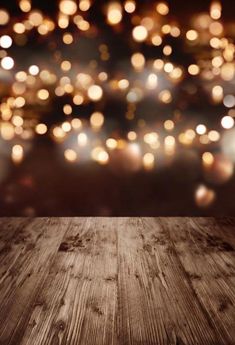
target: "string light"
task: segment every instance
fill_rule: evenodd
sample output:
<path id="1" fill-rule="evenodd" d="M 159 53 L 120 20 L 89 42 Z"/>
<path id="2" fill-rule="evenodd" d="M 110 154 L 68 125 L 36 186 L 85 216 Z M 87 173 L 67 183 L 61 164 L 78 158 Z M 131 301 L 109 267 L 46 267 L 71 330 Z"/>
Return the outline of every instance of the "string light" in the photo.
<path id="1" fill-rule="evenodd" d="M 224 134 L 233 130 L 235 113 L 235 96 L 232 89 L 232 85 L 235 75 L 235 53 L 234 34 L 222 16 L 222 2 L 212 0 L 207 14 L 196 13 L 184 23 L 171 20 L 168 16 L 171 7 L 164 1 L 159 1 L 153 6 L 143 7 L 141 3 L 132 0 L 107 2 L 101 9 L 106 18 L 105 26 L 110 25 L 110 36 L 124 37 L 128 52 L 124 57 L 117 55 L 111 41 L 106 40 L 95 20 L 89 13 L 95 3 L 89 0 L 59 0 L 57 18 L 34 8 L 31 0 L 19 0 L 18 5 L 21 14 L 18 19 L 12 18 L 7 10 L 0 8 L 0 24 L 3 28 L 3 33 L 0 39 L 0 53 L 1 79 L 4 86 L 3 95 L 0 105 L 0 137 L 11 146 L 11 157 L 14 162 L 21 162 L 25 154 L 23 145 L 15 145 L 15 140 L 32 141 L 35 135 L 48 137 L 59 145 L 64 145 L 62 153 L 67 162 L 79 162 L 88 157 L 101 165 L 113 164 L 113 156 L 118 153 L 129 156 L 128 164 L 135 162 L 139 169 L 152 170 L 156 164 L 158 151 L 169 159 L 182 149 L 195 150 L 201 160 L 204 173 L 222 166 L 218 174 L 222 175 L 229 163 L 221 163 L 214 153 L 213 148 L 219 151 Z M 42 48 L 46 44 L 47 49 L 29 57 L 29 65 L 24 64 L 18 57 L 16 46 L 27 50 L 32 38 L 31 32 Z M 195 201 L 201 208 L 210 205 L 214 200 L 214 192 L 204 185 L 200 185 L 195 193 Z M 213 119 L 194 109 L 195 101 L 200 105 L 201 95 L 214 114 Z M 179 47 L 191 57 L 184 60 L 175 59 L 175 55 Z M 54 118 L 47 119 L 54 103 L 58 118 L 58 123 L 52 123 Z M 110 107 L 111 102 L 117 103 L 123 111 Z M 87 49 L 78 49 L 79 43 Z"/>

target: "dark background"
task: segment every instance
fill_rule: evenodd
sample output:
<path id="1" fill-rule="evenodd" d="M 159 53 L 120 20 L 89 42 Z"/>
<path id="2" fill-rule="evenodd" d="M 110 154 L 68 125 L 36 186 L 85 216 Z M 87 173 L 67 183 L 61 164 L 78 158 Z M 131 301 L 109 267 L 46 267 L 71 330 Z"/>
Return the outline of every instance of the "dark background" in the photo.
<path id="1" fill-rule="evenodd" d="M 120 172 L 108 166 L 101 166 L 91 162 L 84 164 L 72 165 L 64 161 L 63 157 L 59 154 L 57 145 L 46 137 L 34 138 L 31 144 L 31 149 L 21 164 L 15 165 L 7 157 L 1 157 L 0 202 L 0 216 L 17 216 L 21 215 L 32 216 L 73 216 L 78 215 L 137 216 L 160 216 L 235 215 L 234 195 L 235 191 L 235 177 L 221 185 L 214 185 L 205 181 L 200 161 L 194 157 L 193 152 L 181 151 L 173 160 L 170 165 L 166 165 L 149 172 L 142 170 L 135 172 Z M 179 22 L 186 21 L 192 14 L 208 10 L 211 1 L 194 1 L 177 0 L 169 2 L 171 18 L 176 18 Z M 203 182 L 216 191 L 216 199 L 210 207 L 200 208 L 196 205 L 194 197 L 196 187 Z M 105 23 L 103 15 L 100 9 L 105 1 L 95 1 L 88 18 L 96 23 L 106 36 L 107 40 L 112 39 L 109 26 Z M 109 72 L 121 57 L 130 55 L 130 51 L 122 34 L 118 34 L 114 39 L 113 46 L 115 61 L 108 66 Z M 51 16 L 56 16 L 58 5 L 56 1 L 33 0 L 33 7 L 41 10 Z M 235 1 L 223 1 L 223 21 L 235 20 Z M 207 112 L 209 119 L 215 111 L 206 103 L 196 100 L 191 110 Z M 7 8 L 14 17 L 21 15 L 14 1 L 0 1 L 0 7 Z M 123 105 L 111 100 L 104 109 L 112 113 L 123 111 Z M 191 61 L 192 57 L 180 53 L 180 46 L 173 59 L 180 62 Z M 51 104 L 50 113 L 56 110 L 58 121 L 61 115 L 57 111 L 58 104 Z M 28 43 L 28 49 L 35 47 L 40 43 L 33 40 Z M 147 50 L 147 56 L 157 56 L 158 50 Z M 93 109 L 88 107 L 81 110 L 84 117 Z M 154 1 L 141 1 L 141 6 L 153 5 Z M 45 122 L 50 126 L 54 121 L 49 115 Z M 125 120 L 121 125 L 124 132 L 129 129 Z M 21 51 L 17 49 L 17 53 L 20 60 Z M 122 41 L 121 50 L 118 43 Z M 148 48 L 142 47 L 143 51 Z"/>

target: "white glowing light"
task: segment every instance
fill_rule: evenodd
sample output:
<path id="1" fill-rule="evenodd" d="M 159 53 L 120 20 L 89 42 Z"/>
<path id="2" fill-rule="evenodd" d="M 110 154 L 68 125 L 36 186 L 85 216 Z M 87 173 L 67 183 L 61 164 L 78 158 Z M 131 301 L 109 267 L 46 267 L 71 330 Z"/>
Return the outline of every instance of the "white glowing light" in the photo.
<path id="1" fill-rule="evenodd" d="M 0 46 L 5 49 L 9 48 L 12 44 L 12 40 L 10 36 L 6 35 L 3 35 L 0 39 Z"/>
<path id="2" fill-rule="evenodd" d="M 35 76 L 36 75 L 39 73 L 39 69 L 38 66 L 34 65 L 31 65 L 29 68 L 29 72 L 30 74 Z"/>
<path id="3" fill-rule="evenodd" d="M 234 119 L 230 116 L 224 116 L 221 121 L 221 124 L 224 129 L 229 129 L 233 127 L 234 125 Z"/>
<path id="4" fill-rule="evenodd" d="M 207 130 L 205 125 L 201 124 L 199 124 L 196 128 L 196 130 L 197 134 L 202 135 L 206 133 L 206 129 Z"/>
<path id="5" fill-rule="evenodd" d="M 93 101 L 97 101 L 101 99 L 103 94 L 103 92 L 102 88 L 98 85 L 93 85 L 89 87 L 88 92 L 88 97 Z"/>
<path id="6" fill-rule="evenodd" d="M 4 57 L 1 61 L 1 65 L 3 69 L 8 70 L 12 69 L 14 65 L 14 60 L 10 57 L 6 56 L 8 57 Z"/>

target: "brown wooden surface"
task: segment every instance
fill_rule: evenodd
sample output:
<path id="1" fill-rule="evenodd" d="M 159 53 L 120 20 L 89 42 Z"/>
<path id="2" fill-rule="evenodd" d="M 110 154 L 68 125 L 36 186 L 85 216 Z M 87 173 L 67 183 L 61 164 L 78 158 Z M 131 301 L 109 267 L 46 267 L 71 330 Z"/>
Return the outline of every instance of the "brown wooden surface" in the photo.
<path id="1" fill-rule="evenodd" d="M 131 344 L 210 345 L 235 344 L 235 269 L 234 265 L 235 231 L 235 219 L 193 218 L 37 218 L 33 219 L 21 218 L 0 218 L 0 345 L 49 345 Z"/>

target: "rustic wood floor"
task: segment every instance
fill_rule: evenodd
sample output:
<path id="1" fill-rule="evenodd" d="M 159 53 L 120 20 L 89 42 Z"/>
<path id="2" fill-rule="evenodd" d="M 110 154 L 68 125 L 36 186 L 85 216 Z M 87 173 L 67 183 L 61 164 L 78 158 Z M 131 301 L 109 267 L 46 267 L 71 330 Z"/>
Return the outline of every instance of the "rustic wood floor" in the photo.
<path id="1" fill-rule="evenodd" d="M 7 345 L 70 345 L 111 344 L 204 345 L 235 344 L 235 261 L 235 219 L 193 218 L 37 218 L 33 219 L 21 218 L 0 218 L 0 345 Z"/>

